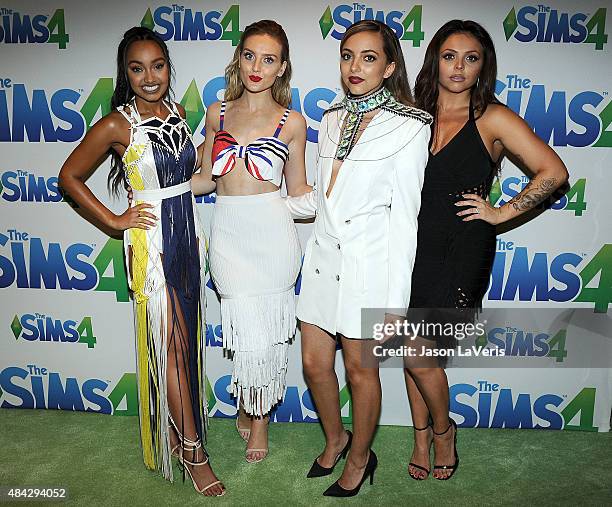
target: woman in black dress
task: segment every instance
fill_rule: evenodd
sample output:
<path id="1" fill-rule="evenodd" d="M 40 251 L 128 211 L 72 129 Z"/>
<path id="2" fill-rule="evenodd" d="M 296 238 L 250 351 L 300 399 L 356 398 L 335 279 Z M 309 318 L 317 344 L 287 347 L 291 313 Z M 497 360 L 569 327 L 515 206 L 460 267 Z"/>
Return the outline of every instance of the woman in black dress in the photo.
<path id="1" fill-rule="evenodd" d="M 418 230 L 417 251 L 412 281 L 411 308 L 430 309 L 452 309 L 453 318 L 472 319 L 485 293 L 495 253 L 495 225 L 509 220 L 539 204 L 567 180 L 568 173 L 563 163 L 552 149 L 538 137 L 522 119 L 495 99 L 496 59 L 493 42 L 484 28 L 473 21 L 452 20 L 442 26 L 434 36 L 427 49 L 424 64 L 417 78 L 415 89 L 417 106 L 433 115 L 429 160 L 426 168 Z M 426 479 L 431 468 L 429 453 L 433 441 L 435 454 L 433 476 L 441 480 L 450 479 L 459 464 L 456 448 L 456 424 L 449 417 L 449 397 L 446 373 L 440 365 L 422 361 L 408 364 L 404 372 L 415 432 L 415 444 L 409 468 L 410 477 L 419 480 Z M 504 150 L 512 154 L 533 173 L 533 178 L 523 191 L 501 208 L 493 208 L 487 200 L 499 158 Z"/>

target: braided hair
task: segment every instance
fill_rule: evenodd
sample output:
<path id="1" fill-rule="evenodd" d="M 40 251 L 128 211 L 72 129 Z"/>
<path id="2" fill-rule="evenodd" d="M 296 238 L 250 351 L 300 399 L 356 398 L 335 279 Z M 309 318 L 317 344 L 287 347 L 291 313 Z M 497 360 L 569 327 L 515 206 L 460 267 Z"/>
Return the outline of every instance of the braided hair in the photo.
<path id="1" fill-rule="evenodd" d="M 133 42 L 140 41 L 152 41 L 158 44 L 169 66 L 171 79 L 174 77 L 174 70 L 170 59 L 168 47 L 162 39 L 154 32 L 148 28 L 142 27 L 133 27 L 126 31 L 118 47 L 117 58 L 117 75 L 115 87 L 111 100 L 111 112 L 118 107 L 127 104 L 135 95 L 130 85 L 127 70 L 127 63 L 126 61 L 128 49 Z M 118 194 L 120 186 L 127 187 L 127 180 L 121 157 L 111 148 L 110 152 L 112 159 L 110 172 L 108 178 L 108 185 L 109 189 L 114 195 Z M 172 95 L 172 89 L 170 85 L 164 98 L 169 100 Z"/>

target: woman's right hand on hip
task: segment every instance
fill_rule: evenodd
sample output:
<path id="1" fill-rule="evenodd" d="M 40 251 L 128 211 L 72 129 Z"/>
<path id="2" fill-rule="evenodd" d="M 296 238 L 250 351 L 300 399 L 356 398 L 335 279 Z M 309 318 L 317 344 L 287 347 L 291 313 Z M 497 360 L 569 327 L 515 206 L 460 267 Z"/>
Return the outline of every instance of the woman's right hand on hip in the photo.
<path id="1" fill-rule="evenodd" d="M 116 216 L 111 225 L 115 230 L 124 230 L 132 228 L 144 229 L 147 230 L 155 226 L 158 219 L 155 215 L 145 210 L 153 207 L 153 205 L 146 203 L 142 203 L 129 208 L 122 214 Z"/>

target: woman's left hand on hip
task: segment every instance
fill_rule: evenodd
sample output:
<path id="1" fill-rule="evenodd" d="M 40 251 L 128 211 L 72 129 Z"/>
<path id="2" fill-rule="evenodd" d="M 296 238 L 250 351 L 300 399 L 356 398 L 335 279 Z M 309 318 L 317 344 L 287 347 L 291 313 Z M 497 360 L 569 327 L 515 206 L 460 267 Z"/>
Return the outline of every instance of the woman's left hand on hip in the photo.
<path id="1" fill-rule="evenodd" d="M 463 194 L 463 199 L 455 203 L 456 206 L 468 207 L 456 213 L 459 216 L 464 216 L 463 221 L 482 220 L 490 224 L 495 225 L 501 222 L 501 213 L 500 208 L 493 207 L 488 200 L 484 199 L 476 194 Z"/>

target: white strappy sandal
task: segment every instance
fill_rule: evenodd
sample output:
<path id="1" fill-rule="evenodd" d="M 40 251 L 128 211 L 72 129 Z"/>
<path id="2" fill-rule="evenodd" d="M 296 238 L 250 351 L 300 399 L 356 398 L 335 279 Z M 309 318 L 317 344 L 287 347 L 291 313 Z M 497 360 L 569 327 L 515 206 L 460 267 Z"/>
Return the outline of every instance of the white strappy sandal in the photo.
<path id="1" fill-rule="evenodd" d="M 185 465 L 195 466 L 206 465 L 209 461 L 209 457 L 204 453 L 206 457 L 204 461 L 198 462 L 193 462 L 184 458 L 183 454 L 186 452 L 191 452 L 195 455 L 198 449 L 202 449 L 202 445 L 199 439 L 194 441 L 184 437 L 177 427 L 172 417 L 170 415 L 169 420 L 171 425 L 174 429 L 179 439 L 179 443 L 172 448 L 171 453 L 178 458 L 179 463 L 184 467 L 192 481 L 194 488 L 197 492 L 206 496 L 205 492 L 214 486 L 220 484 L 224 487 L 223 492 L 218 495 L 213 496 L 225 496 L 226 490 L 222 483 L 222 481 L 218 480 L 200 489 L 197 485 L 190 469 Z"/>
<path id="2" fill-rule="evenodd" d="M 188 473 L 192 481 L 194 488 L 198 493 L 206 496 L 205 492 L 214 486 L 221 484 L 222 486 L 222 481 L 218 480 L 200 489 L 197 484 L 188 465 L 193 466 L 199 466 L 207 464 L 210 458 L 206 455 L 205 461 L 197 462 L 193 462 L 184 458 L 183 453 L 188 452 L 196 453 L 197 449 L 202 448 L 201 442 L 199 440 L 194 442 L 184 437 L 183 440 L 182 453 L 178 456 L 178 460 Z M 221 494 L 215 495 L 219 497 L 225 495 L 226 489 L 224 488 Z"/>
<path id="3" fill-rule="evenodd" d="M 177 457 L 178 457 L 180 453 L 181 443 L 181 433 L 178 429 L 171 415 L 169 415 L 169 423 L 171 427 L 171 431 L 173 429 L 177 436 L 178 442 L 171 449 L 171 455 Z"/>

